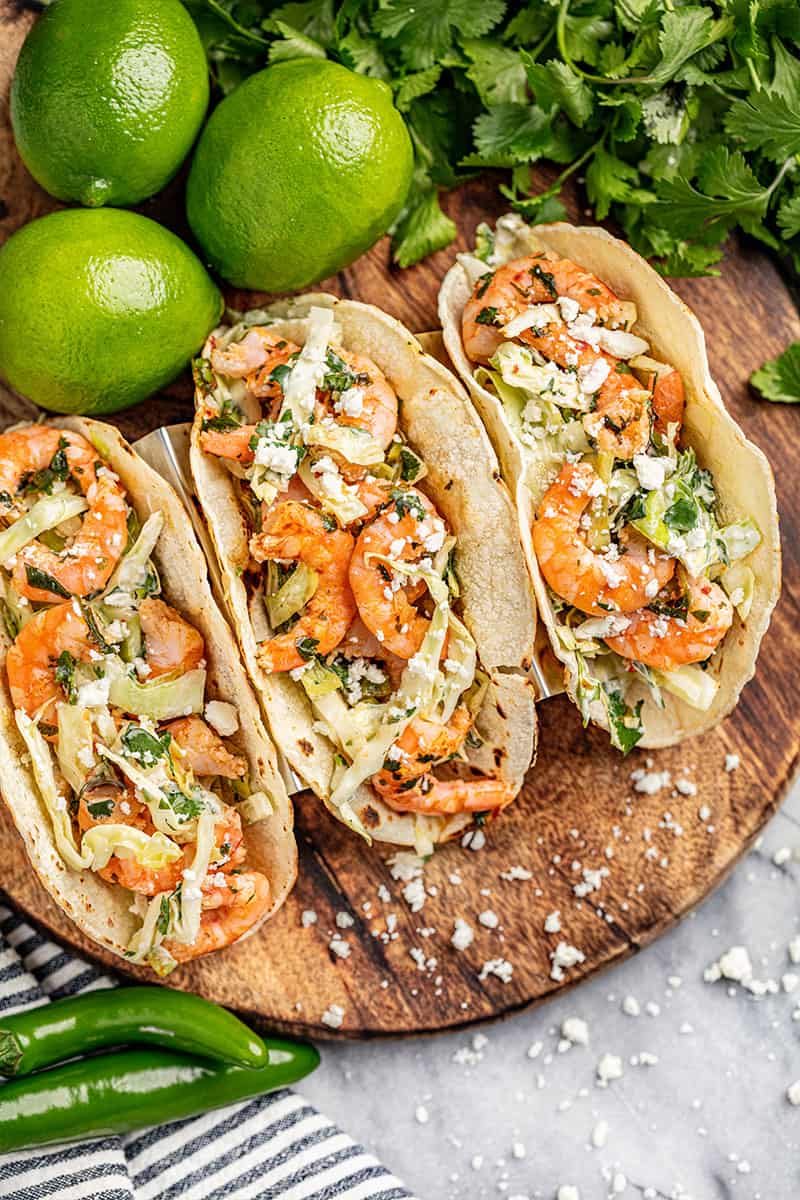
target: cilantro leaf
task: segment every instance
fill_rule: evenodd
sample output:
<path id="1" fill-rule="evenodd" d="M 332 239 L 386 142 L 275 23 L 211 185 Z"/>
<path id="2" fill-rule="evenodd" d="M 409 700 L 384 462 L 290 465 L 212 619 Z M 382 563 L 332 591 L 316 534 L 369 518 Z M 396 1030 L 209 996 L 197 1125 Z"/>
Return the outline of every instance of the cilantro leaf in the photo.
<path id="1" fill-rule="evenodd" d="M 800 192 L 782 203 L 777 213 L 777 222 L 783 236 L 788 239 L 800 234 Z"/>
<path id="2" fill-rule="evenodd" d="M 440 208 L 438 191 L 431 183 L 417 189 L 412 187 L 410 198 L 396 226 L 393 239 L 393 256 L 399 267 L 407 267 L 432 253 L 447 246 L 455 239 L 457 231 L 455 224 Z"/>
<path id="3" fill-rule="evenodd" d="M 454 28 L 465 37 L 483 37 L 503 18 L 506 0 L 486 0 L 476 5 L 470 0 L 390 0 L 372 16 L 372 27 L 382 36 L 396 40 L 399 53 L 406 65 L 414 70 L 429 67 L 440 61 L 452 47 Z"/>
<path id="4" fill-rule="evenodd" d="M 586 173 L 586 187 L 589 198 L 595 207 L 597 217 L 602 220 L 607 216 L 613 202 L 627 202 L 633 198 L 639 177 L 637 169 L 608 152 L 601 146 L 596 151 Z"/>
<path id="5" fill-rule="evenodd" d="M 663 84 L 674 78 L 683 64 L 700 51 L 730 30 L 731 24 L 729 17 L 715 21 L 713 9 L 703 6 L 688 6 L 666 12 L 662 20 L 658 42 L 662 57 L 656 69 L 649 73 L 649 82 Z"/>
<path id="6" fill-rule="evenodd" d="M 652 213 L 668 230 L 688 237 L 706 232 L 709 226 L 721 226 L 725 233 L 743 214 L 760 219 L 765 214 L 769 198 L 768 190 L 761 185 L 739 149 L 731 153 L 726 146 L 717 146 L 701 160 L 698 169 L 699 190 L 682 175 L 659 186 Z"/>
<path id="7" fill-rule="evenodd" d="M 750 384 L 765 400 L 781 403 L 800 403 L 800 341 L 795 341 L 781 355 L 767 362 L 750 376 Z"/>
<path id="8" fill-rule="evenodd" d="M 499 103 L 524 103 L 526 99 L 526 72 L 523 62 L 524 53 L 490 40 L 464 39 L 460 44 L 471 64 L 466 71 L 467 76 L 473 83 L 483 104 L 488 108 Z"/>
<path id="9" fill-rule="evenodd" d="M 524 63 L 528 81 L 539 105 L 544 109 L 561 108 L 576 126 L 582 127 L 590 117 L 594 108 L 594 100 L 590 89 L 568 65 L 557 60 L 551 60 L 544 64 L 538 64 L 523 50 L 521 56 Z"/>
<path id="10" fill-rule="evenodd" d="M 754 93 L 748 100 L 738 100 L 734 102 L 725 117 L 725 130 L 747 150 L 758 151 L 774 162 L 780 163 L 800 153 L 800 102 L 794 101 L 790 104 L 780 93 L 771 94 L 762 91 Z"/>
<path id="11" fill-rule="evenodd" d="M 474 126 L 474 135 L 477 153 L 464 161 L 471 165 L 502 167 L 512 165 L 517 160 L 532 161 L 541 156 L 550 141 L 551 133 L 551 119 L 547 113 L 536 105 L 505 103 L 495 106 L 478 117 Z"/>

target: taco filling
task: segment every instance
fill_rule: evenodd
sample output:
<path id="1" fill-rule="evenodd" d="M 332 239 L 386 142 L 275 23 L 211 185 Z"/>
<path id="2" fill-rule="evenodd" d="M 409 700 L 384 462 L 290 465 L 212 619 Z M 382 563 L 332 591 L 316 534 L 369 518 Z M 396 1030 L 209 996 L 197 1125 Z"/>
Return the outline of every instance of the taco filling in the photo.
<path id="1" fill-rule="evenodd" d="M 9 640 L 4 666 L 16 725 L 25 745 L 38 794 L 51 822 L 55 847 L 64 865 L 74 872 L 90 872 L 130 894 L 125 908 L 139 916 L 138 926 L 125 951 L 130 962 L 146 962 L 163 975 L 180 963 L 230 944 L 263 919 L 273 903 L 268 877 L 248 866 L 244 827 L 271 812 L 268 795 L 251 787 L 249 761 L 226 740 L 238 730 L 237 707 L 207 694 L 206 648 L 202 634 L 160 596 L 161 584 L 153 558 L 165 520 L 157 511 L 141 525 L 120 480 L 81 434 L 38 424 L 0 434 L 0 580 L 3 620 Z"/>
<path id="2" fill-rule="evenodd" d="M 207 357 L 196 363 L 201 451 L 225 462 L 233 475 L 250 537 L 240 569 L 248 577 L 258 668 L 268 676 L 287 675 L 303 688 L 313 711 L 314 725 L 336 748 L 326 803 L 357 833 L 370 835 L 351 800 L 365 782 L 392 812 L 441 816 L 496 813 L 511 801 L 515 790 L 497 773 L 460 777 L 452 769 L 482 740 L 476 719 L 488 686 L 473 638 L 460 617 L 457 542 L 426 487 L 427 464 L 398 427 L 398 394 L 374 361 L 339 345 L 333 308 L 310 309 L 306 339 L 302 347 L 270 327 L 259 313 L 212 338 Z"/>
<path id="3" fill-rule="evenodd" d="M 684 381 L 677 369 L 653 356 L 649 342 L 637 332 L 637 308 L 581 265 L 536 245 L 535 234 L 514 218 L 506 219 L 519 255 L 519 238 L 529 233 L 530 253 L 509 259 L 503 248 L 508 232 L 501 221 L 496 235 L 484 226 L 479 231 L 477 256 L 466 260 L 474 284 L 460 322 L 463 348 L 475 368 L 475 382 L 497 398 L 528 465 L 524 475 L 533 500 L 532 547 L 554 611 L 556 638 L 577 666 L 575 697 L 586 722 L 598 701 L 604 706 L 613 744 L 627 752 L 643 737 L 642 701 L 631 701 L 632 684 L 645 685 L 654 703 L 663 709 L 665 691 L 701 712 L 709 709 L 719 685 L 717 673 L 708 669 L 723 647 L 735 615 L 746 621 L 754 593 L 754 574 L 747 561 L 762 539 L 756 523 L 743 511 L 734 521 L 722 519 L 713 474 L 699 465 L 692 447 L 683 443 Z"/>

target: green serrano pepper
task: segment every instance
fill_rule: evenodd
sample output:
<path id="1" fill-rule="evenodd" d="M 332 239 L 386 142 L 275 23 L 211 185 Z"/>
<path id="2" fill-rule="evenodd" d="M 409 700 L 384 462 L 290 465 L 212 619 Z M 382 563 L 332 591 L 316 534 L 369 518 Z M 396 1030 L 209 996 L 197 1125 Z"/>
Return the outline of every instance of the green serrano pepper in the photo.
<path id="1" fill-rule="evenodd" d="M 142 986 L 97 990 L 0 1019 L 0 1075 L 21 1076 L 86 1053 L 110 1047 L 142 1043 L 156 1045 L 254 1068 L 267 1064 L 267 1051 L 263 1041 L 231 1013 L 194 995 L 154 986 Z"/>
<path id="2" fill-rule="evenodd" d="M 266 1045 L 267 1064 L 256 1069 L 196 1059 L 170 1050 L 154 1049 L 121 1051 L 69 1063 L 24 1079 L 16 1079 L 0 1087 L 0 1153 L 34 1146 L 117 1134 L 188 1117 L 286 1086 L 314 1071 L 320 1059 L 316 1050 L 309 1045 L 271 1038 Z"/>

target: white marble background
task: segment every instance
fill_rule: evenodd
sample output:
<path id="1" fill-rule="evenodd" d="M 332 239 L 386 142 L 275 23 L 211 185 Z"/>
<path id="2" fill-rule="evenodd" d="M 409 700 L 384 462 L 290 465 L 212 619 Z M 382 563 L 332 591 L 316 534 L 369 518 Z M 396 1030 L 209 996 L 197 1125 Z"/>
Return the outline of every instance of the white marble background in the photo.
<path id="1" fill-rule="evenodd" d="M 800 1200 L 800 1108 L 788 1103 L 787 1088 L 800 1078 L 800 988 L 787 994 L 780 977 L 800 970 L 789 961 L 787 944 L 800 933 L 800 783 L 796 786 L 758 845 L 698 912 L 635 958 L 552 1003 L 475 1032 L 406 1040 L 323 1046 L 323 1066 L 302 1087 L 309 1099 L 375 1152 L 424 1200 L 603 1200 L 607 1197 L 645 1200 Z M 777 981 L 780 991 L 759 997 L 727 982 L 704 983 L 703 970 L 735 944 L 748 948 L 756 978 Z M 582 1018 L 589 1027 L 589 1044 L 558 1053 L 561 1023 L 572 1016 Z M 605 1053 L 621 1057 L 624 1074 L 603 1088 L 596 1083 L 596 1064 Z M 622 1011 L 625 997 L 634 997 L 641 1010 L 637 1017 Z M 528 1055 L 535 1042 L 543 1043 L 537 1058 Z"/>

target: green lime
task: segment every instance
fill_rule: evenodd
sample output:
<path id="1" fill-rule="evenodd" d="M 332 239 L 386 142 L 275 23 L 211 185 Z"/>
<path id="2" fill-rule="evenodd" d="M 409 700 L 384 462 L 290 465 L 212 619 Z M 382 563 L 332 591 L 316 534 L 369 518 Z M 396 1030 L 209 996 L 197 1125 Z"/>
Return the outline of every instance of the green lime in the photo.
<path id="1" fill-rule="evenodd" d="M 11 114 L 17 149 L 32 175 L 53 197 L 90 206 L 136 204 L 161 189 L 176 172 L 189 151 L 204 118 L 210 96 L 205 52 L 193 21 L 179 0 L 55 0 L 32 28 L 20 52 L 11 90 Z"/>
<path id="2" fill-rule="evenodd" d="M 271 292 L 296 290 L 333 273 L 353 261 L 384 234 L 401 209 L 410 184 L 413 158 L 410 138 L 387 85 L 324 59 L 299 59 L 276 64 L 248 78 L 216 108 L 202 134 L 192 164 L 187 187 L 187 212 L 190 225 L 209 263 L 231 284 Z"/>
<path id="3" fill-rule="evenodd" d="M 64 413 L 109 413 L 132 405 L 172 380 L 186 365 L 222 314 L 223 298 L 198 259 L 179 238 L 156 223 L 138 214 L 116 209 L 93 210 L 73 209 L 57 212 L 23 226 L 0 249 L 0 373 L 16 391 L 45 408 Z"/>

